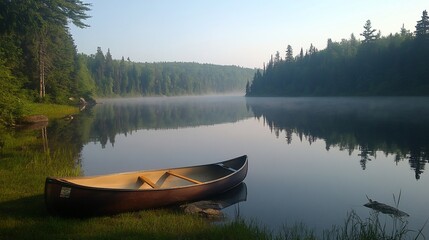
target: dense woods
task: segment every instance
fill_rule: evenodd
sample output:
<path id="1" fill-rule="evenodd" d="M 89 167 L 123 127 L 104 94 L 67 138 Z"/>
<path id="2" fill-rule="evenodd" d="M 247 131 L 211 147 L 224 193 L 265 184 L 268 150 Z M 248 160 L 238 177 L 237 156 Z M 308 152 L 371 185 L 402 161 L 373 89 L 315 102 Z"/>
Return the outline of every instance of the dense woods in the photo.
<path id="1" fill-rule="evenodd" d="M 410 95 L 429 95 L 429 18 L 425 10 L 417 24 L 414 34 L 402 27 L 398 33 L 382 37 L 380 32 L 373 28 L 370 20 L 366 21 L 361 34 L 364 38 L 361 42 L 352 34 L 350 38 L 337 42 L 328 39 L 326 49 L 319 51 L 313 45 L 304 53 L 303 48 L 297 56 L 293 58 L 293 50 L 291 46 L 287 47 L 285 59 L 282 59 L 279 52 L 272 57 L 263 69 L 256 72 L 252 83 L 248 83 L 246 89 L 246 96 L 366 96 L 393 95 L 397 96 Z"/>
<path id="2" fill-rule="evenodd" d="M 96 95 L 104 97 L 117 96 L 148 96 L 161 95 L 165 96 L 180 95 L 189 95 L 213 93 L 238 92 L 244 92 L 244 88 L 247 81 L 251 79 L 255 71 L 252 69 L 233 66 L 224 66 L 208 64 L 173 62 L 147 63 L 138 63 L 130 61 L 129 59 L 113 60 L 109 49 L 105 55 L 100 47 L 95 54 L 90 56 L 82 54 L 79 56 L 82 60 L 89 71 L 84 78 L 89 80 L 89 86 L 94 86 Z"/>
<path id="3" fill-rule="evenodd" d="M 69 25 L 73 24 L 81 28 L 89 27 L 84 21 L 91 16 L 86 14 L 90 9 L 90 5 L 78 0 L 41 0 L 37 1 L 0 1 L 0 125 L 11 124 L 17 118 L 26 113 L 26 103 L 33 102 L 47 102 L 65 104 L 77 103 L 79 98 L 91 99 L 95 97 L 164 95 L 168 96 L 190 94 L 220 93 L 236 91 L 244 91 L 245 84 L 254 75 L 254 70 L 231 66 L 219 66 L 207 64 L 187 63 L 133 63 L 129 59 L 113 60 L 109 50 L 104 54 L 100 48 L 96 49 L 96 54 L 92 55 L 78 54 L 69 30 Z"/>
<path id="4" fill-rule="evenodd" d="M 58 0 L 41 0 L 37 1 L 0 1 L 0 124 L 9 123 L 25 112 L 25 102 L 44 101 L 66 103 L 69 97 L 77 96 L 80 90 L 77 81 L 78 70 L 76 49 L 68 27 L 70 23 L 82 28 L 87 27 L 84 21 L 89 17 L 86 13 L 89 9 L 89 5 L 77 0 L 62 1 Z"/>

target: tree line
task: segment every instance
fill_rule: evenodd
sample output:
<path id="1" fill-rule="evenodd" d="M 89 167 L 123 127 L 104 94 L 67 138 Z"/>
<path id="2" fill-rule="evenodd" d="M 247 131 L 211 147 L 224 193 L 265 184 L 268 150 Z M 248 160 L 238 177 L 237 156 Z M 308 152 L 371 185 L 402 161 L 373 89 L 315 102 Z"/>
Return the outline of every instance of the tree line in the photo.
<path id="1" fill-rule="evenodd" d="M 244 92 L 244 88 L 247 81 L 252 78 L 255 70 L 236 66 L 224 66 L 209 64 L 174 62 L 145 63 L 133 62 L 129 59 L 113 60 L 109 48 L 105 55 L 99 46 L 96 53 L 92 55 L 81 54 L 80 57 L 89 71 L 86 76 L 82 76 L 94 89 L 88 88 L 89 92 L 95 92 L 97 96 L 107 97 L 114 96 L 149 96 L 160 95 L 164 96 L 181 95 L 195 95 L 212 93 L 239 92 Z"/>
<path id="2" fill-rule="evenodd" d="M 0 125 L 10 125 L 18 118 L 26 113 L 29 102 L 48 102 L 64 104 L 77 103 L 80 96 L 89 99 L 96 97 L 151 95 L 173 95 L 215 93 L 233 91 L 244 89 L 246 82 L 254 75 L 254 70 L 231 66 L 217 66 L 208 64 L 186 63 L 137 63 L 126 60 L 113 60 L 109 50 L 105 55 L 99 47 L 95 55 L 78 54 L 75 44 L 69 29 L 69 25 L 73 24 L 81 28 L 89 27 L 85 22 L 89 17 L 90 4 L 84 3 L 80 0 L 38 0 L 36 1 L 0 1 Z"/>
<path id="3" fill-rule="evenodd" d="M 266 65 L 255 73 L 252 82 L 248 82 L 246 86 L 246 96 L 359 96 L 394 95 L 398 96 L 409 95 L 429 95 L 429 20 L 427 11 L 423 11 L 421 18 L 417 23 L 416 28 L 413 34 L 402 26 L 399 33 L 381 36 L 381 32 L 373 28 L 370 20 L 366 21 L 363 32 L 359 34 L 365 38 L 361 41 L 357 39 L 352 33 L 350 39 L 344 39 L 337 43 L 328 38 L 326 49 L 320 51 L 312 45 L 304 52 L 302 47 L 299 54 L 294 57 L 292 46 L 287 46 L 285 58 L 281 57 L 279 52 L 272 56 Z"/>

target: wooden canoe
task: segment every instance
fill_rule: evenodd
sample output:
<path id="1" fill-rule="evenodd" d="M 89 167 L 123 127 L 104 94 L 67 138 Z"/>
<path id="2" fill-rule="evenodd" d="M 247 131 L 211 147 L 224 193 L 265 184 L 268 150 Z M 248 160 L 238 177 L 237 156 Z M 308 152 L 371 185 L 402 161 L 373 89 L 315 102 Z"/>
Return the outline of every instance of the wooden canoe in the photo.
<path id="1" fill-rule="evenodd" d="M 57 215 L 82 216 L 95 215 L 106 215 L 162 207 L 201 199 L 228 191 L 241 183 L 247 175 L 248 164 L 247 155 L 229 160 L 212 164 L 179 168 L 153 170 L 132 172 L 95 176 L 68 178 L 47 178 L 45 184 L 45 202 L 49 213 Z"/>

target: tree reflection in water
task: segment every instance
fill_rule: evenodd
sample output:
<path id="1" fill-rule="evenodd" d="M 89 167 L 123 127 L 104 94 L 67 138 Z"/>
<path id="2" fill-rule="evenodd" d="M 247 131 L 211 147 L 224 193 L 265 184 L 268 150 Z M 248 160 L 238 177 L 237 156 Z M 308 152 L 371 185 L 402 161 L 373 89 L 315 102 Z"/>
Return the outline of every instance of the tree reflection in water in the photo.
<path id="1" fill-rule="evenodd" d="M 281 132 L 285 132 L 285 137 L 288 145 L 292 142 L 293 133 L 297 135 L 301 141 L 305 140 L 311 143 L 318 139 L 325 140 L 327 151 L 332 147 L 337 147 L 341 150 L 346 150 L 350 154 L 354 151 L 359 151 L 361 167 L 365 170 L 367 162 L 376 157 L 377 152 L 381 151 L 387 155 L 393 155 L 396 162 L 405 160 L 409 161 L 410 166 L 415 172 L 415 178 L 419 179 L 425 168 L 425 164 L 429 162 L 428 152 L 429 148 L 429 98 L 418 97 L 406 98 L 377 98 L 364 97 L 360 98 L 247 98 L 246 103 L 253 112 L 256 118 L 262 118 L 278 138 Z"/>

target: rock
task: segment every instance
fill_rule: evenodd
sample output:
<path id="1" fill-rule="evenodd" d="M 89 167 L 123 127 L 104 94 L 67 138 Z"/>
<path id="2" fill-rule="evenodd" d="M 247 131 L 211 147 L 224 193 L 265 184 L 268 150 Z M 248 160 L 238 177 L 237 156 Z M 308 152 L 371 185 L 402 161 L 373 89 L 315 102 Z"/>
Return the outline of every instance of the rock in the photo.
<path id="1" fill-rule="evenodd" d="M 192 205 L 199 207 L 197 208 L 206 209 L 212 209 L 221 210 L 222 208 L 222 207 L 219 203 L 211 201 L 197 201 L 199 202 L 194 202 L 189 204 Z"/>
<path id="2" fill-rule="evenodd" d="M 223 211 L 219 211 L 223 208 L 218 203 L 210 201 L 198 201 L 200 202 L 196 202 L 182 205 L 180 207 L 185 213 L 190 214 L 197 214 L 203 217 L 210 218 L 210 219 L 219 218 L 223 218 L 224 216 Z"/>
<path id="3" fill-rule="evenodd" d="M 197 214 L 203 211 L 201 208 L 195 207 L 197 206 L 190 204 L 186 204 L 188 205 L 182 205 L 181 207 L 185 213 L 190 214 Z"/>
<path id="4" fill-rule="evenodd" d="M 223 212 L 219 210 L 213 209 L 204 209 L 206 210 L 201 210 L 203 211 L 199 214 L 207 218 L 212 218 L 210 219 L 217 218 L 223 218 L 224 216 Z"/>

